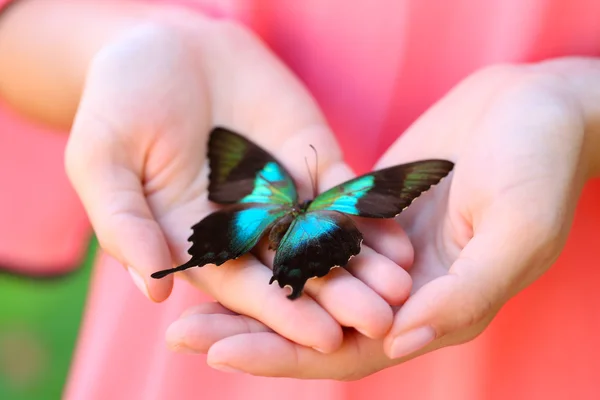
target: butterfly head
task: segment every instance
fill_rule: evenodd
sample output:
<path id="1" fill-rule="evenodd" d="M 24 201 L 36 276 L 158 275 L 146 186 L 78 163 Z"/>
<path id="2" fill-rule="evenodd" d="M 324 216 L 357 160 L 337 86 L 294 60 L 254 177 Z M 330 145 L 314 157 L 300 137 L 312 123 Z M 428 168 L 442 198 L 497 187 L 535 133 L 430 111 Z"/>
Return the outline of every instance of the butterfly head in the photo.
<path id="1" fill-rule="evenodd" d="M 298 213 L 302 213 L 306 212 L 313 200 L 311 198 L 310 200 L 306 200 L 300 203 L 294 207 L 294 211 Z"/>

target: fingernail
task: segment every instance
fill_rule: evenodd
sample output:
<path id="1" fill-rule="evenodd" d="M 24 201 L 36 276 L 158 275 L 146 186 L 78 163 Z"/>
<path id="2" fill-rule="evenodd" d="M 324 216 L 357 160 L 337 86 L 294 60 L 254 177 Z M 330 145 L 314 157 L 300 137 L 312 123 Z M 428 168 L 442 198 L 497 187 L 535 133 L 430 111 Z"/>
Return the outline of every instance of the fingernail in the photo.
<path id="1" fill-rule="evenodd" d="M 202 314 L 201 309 L 202 305 L 200 306 L 195 306 L 187 308 L 179 317 L 180 320 L 187 318 L 189 316 L 195 315 Z"/>
<path id="2" fill-rule="evenodd" d="M 151 299 L 150 298 L 147 286 L 144 280 L 140 274 L 134 269 L 131 267 L 127 267 L 127 269 L 134 283 L 143 294 L 149 299 Z"/>
<path id="3" fill-rule="evenodd" d="M 435 339 L 436 335 L 435 330 L 429 326 L 424 326 L 409 331 L 398 336 L 393 340 L 390 354 L 392 359 L 400 358 L 416 351 L 422 348 Z"/>
<path id="4" fill-rule="evenodd" d="M 190 347 L 189 347 L 184 343 L 177 343 L 169 346 L 171 350 L 178 353 L 195 354 L 201 354 L 202 352 L 196 350 Z"/>
<path id="5" fill-rule="evenodd" d="M 211 367 L 217 370 L 228 373 L 241 373 L 244 371 L 239 370 L 227 365 L 223 364 L 212 364 Z"/>
<path id="6" fill-rule="evenodd" d="M 357 332 L 366 337 L 372 338 L 365 330 L 357 328 L 355 328 Z"/>
<path id="7" fill-rule="evenodd" d="M 321 353 L 325 354 L 326 352 L 323 350 L 317 347 L 312 347 L 313 349 Z"/>
<path id="8" fill-rule="evenodd" d="M 203 352 L 197 350 L 190 346 L 186 342 L 187 336 L 189 335 L 190 329 L 189 325 L 183 320 L 175 320 L 167 329 L 165 335 L 167 346 L 170 350 L 177 353 L 181 353 L 198 354 Z"/>

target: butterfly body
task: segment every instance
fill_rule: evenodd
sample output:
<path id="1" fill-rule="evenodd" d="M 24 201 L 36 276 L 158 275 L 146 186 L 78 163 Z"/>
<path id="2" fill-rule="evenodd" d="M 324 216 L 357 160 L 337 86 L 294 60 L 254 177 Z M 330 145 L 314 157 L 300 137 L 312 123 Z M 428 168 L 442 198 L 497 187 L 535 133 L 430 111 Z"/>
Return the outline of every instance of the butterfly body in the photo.
<path id="1" fill-rule="evenodd" d="M 454 166 L 447 160 L 425 160 L 391 167 L 360 176 L 332 188 L 309 200 L 299 201 L 295 184 L 289 173 L 268 153 L 242 136 L 223 128 L 215 128 L 210 135 L 208 155 L 210 165 L 208 199 L 226 206 L 222 209 L 210 214 L 192 227 L 193 233 L 189 239 L 193 244 L 187 252 L 193 257 L 183 265 L 151 274 L 155 278 L 161 278 L 171 273 L 195 266 L 210 264 L 219 265 L 248 253 L 264 235 L 268 235 L 269 248 L 276 251 L 270 283 L 277 281 L 280 287 L 291 286 L 292 292 L 287 298 L 294 299 L 300 296 L 307 280 L 313 277 L 323 277 L 335 266 L 345 267 L 352 256 L 359 254 L 363 237 L 350 216 L 360 216 L 374 218 L 394 218 L 423 192 L 446 176 Z"/>

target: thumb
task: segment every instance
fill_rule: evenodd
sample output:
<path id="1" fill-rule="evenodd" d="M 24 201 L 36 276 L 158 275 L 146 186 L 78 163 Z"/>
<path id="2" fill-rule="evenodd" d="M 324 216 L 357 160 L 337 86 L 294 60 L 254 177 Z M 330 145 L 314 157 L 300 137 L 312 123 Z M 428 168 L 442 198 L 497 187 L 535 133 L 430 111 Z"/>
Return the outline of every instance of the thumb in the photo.
<path id="1" fill-rule="evenodd" d="M 146 297 L 157 302 L 163 301 L 169 296 L 173 284 L 172 277 L 160 280 L 148 279 L 152 272 L 172 267 L 172 261 L 168 245 L 159 224 L 154 218 L 145 196 L 142 184 L 142 175 L 144 159 L 144 151 L 132 144 L 128 146 L 104 120 L 80 112 L 74 123 L 66 149 L 65 162 L 67 173 L 87 212 L 101 247 L 109 254 L 121 262 L 131 275 L 133 281 Z"/>
<path id="2" fill-rule="evenodd" d="M 396 314 L 394 324 L 384 342 L 385 353 L 392 359 L 403 357 L 418 351 L 422 353 L 441 347 L 462 343 L 473 339 L 483 331 L 507 300 L 540 276 L 558 255 L 557 235 L 553 235 L 554 230 L 540 220 L 535 221 L 505 209 L 488 213 L 491 217 L 484 219 L 473 236 L 452 264 L 447 274 L 428 282 L 413 295 Z"/>

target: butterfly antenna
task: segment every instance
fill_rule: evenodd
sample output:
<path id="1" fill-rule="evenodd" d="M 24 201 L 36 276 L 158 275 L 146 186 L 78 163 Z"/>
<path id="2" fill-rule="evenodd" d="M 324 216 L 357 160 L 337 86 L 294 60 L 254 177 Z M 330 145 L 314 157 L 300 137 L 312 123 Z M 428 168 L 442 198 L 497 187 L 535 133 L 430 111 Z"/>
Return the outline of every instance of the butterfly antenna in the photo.
<path id="1" fill-rule="evenodd" d="M 315 175 L 314 180 L 309 167 L 307 157 L 305 157 L 305 162 L 311 182 L 312 187 L 313 191 L 313 198 L 317 198 L 316 197 L 318 193 L 318 157 L 317 155 L 317 159 L 315 171 Z M 308 145 L 314 150 L 316 156 L 317 154 L 316 150 L 313 145 Z"/>
<path id="2" fill-rule="evenodd" d="M 308 173 L 311 183 L 311 184 L 313 191 L 313 196 L 314 198 L 315 187 L 313 178 L 309 167 L 307 157 L 305 157 L 305 164 L 307 168 Z"/>
<path id="3" fill-rule="evenodd" d="M 313 150 L 315 154 L 315 176 L 313 190 L 313 197 L 316 198 L 318 194 L 318 187 L 319 189 L 318 178 L 319 174 L 318 173 L 318 153 L 316 149 L 313 145 L 309 145 Z"/>

